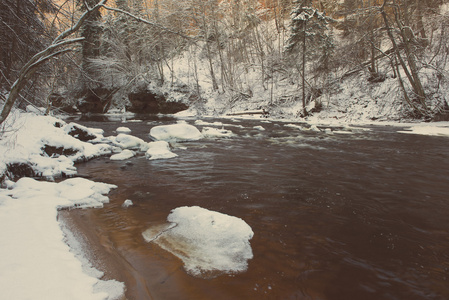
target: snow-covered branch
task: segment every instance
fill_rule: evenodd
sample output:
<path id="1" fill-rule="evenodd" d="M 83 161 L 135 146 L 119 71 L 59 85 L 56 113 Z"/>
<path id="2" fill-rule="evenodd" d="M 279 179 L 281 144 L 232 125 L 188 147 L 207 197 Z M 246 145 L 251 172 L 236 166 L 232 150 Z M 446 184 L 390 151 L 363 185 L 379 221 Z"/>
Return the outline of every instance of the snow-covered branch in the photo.
<path id="1" fill-rule="evenodd" d="M 53 41 L 48 47 L 34 55 L 22 68 L 17 79 L 13 84 L 0 114 L 0 124 L 4 122 L 8 116 L 20 92 L 30 78 L 42 64 L 51 58 L 61 54 L 73 50 L 71 49 L 66 49 L 56 50 L 64 47 L 82 41 L 84 38 L 78 38 L 66 39 L 70 36 L 77 32 L 81 27 L 84 21 L 93 13 L 97 11 L 106 4 L 107 0 L 101 0 L 98 4 L 84 12 L 75 24 L 75 25 L 63 32 L 53 40 Z"/>
<path id="2" fill-rule="evenodd" d="M 131 13 L 121 9 L 107 6 L 103 4 L 98 4 L 102 7 L 106 9 L 124 14 L 138 21 L 146 24 L 152 26 L 156 27 L 162 30 L 182 37 L 190 41 L 194 40 L 190 37 L 180 32 L 176 31 L 173 30 L 161 25 L 142 18 L 135 15 Z"/>

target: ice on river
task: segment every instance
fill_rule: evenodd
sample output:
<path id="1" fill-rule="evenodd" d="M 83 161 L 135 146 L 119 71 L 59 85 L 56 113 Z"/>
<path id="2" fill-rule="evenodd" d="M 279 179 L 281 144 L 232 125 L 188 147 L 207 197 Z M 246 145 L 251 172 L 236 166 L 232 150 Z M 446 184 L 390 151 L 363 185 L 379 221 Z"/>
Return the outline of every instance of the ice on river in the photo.
<path id="1" fill-rule="evenodd" d="M 205 127 L 202 129 L 202 133 L 204 137 L 210 138 L 214 138 L 231 137 L 234 135 L 232 131 L 231 130 L 221 129 L 209 127 Z"/>
<path id="2" fill-rule="evenodd" d="M 130 135 L 121 133 L 114 137 L 110 137 L 111 141 L 118 146 L 124 149 L 131 149 L 135 150 L 146 151 L 148 148 L 148 143 L 141 139 L 137 137 Z"/>
<path id="3" fill-rule="evenodd" d="M 153 127 L 150 131 L 150 136 L 157 140 L 172 141 L 180 142 L 185 141 L 194 141 L 199 140 L 203 138 L 203 136 L 199 130 L 195 126 L 184 123 L 179 123 L 177 124 L 165 125 L 157 126 Z"/>
<path id="4" fill-rule="evenodd" d="M 200 276 L 211 277 L 220 275 L 225 273 L 229 274 L 246 271 L 248 265 L 248 260 L 253 258 L 252 248 L 249 241 L 253 236 L 253 232 L 250 226 L 246 222 L 239 218 L 221 213 L 208 210 L 197 206 L 189 207 L 186 206 L 173 209 L 167 218 L 170 223 L 150 228 L 143 233 L 144 238 L 149 242 L 153 242 L 182 260 L 186 271 L 194 276 Z"/>
<path id="5" fill-rule="evenodd" d="M 137 154 L 133 151 L 128 149 L 126 149 L 121 152 L 113 155 L 110 158 L 110 160 L 125 160 L 133 157 Z"/>
<path id="6" fill-rule="evenodd" d="M 71 299 L 90 300 L 118 299 L 124 293 L 124 285 L 114 280 L 104 282 L 99 279 L 103 274 L 99 271 L 93 272 L 90 266 L 83 265 L 67 245 L 65 236 L 57 219 L 57 209 L 65 207 L 94 207 L 101 206 L 109 200 L 105 195 L 115 186 L 79 178 L 68 179 L 60 183 L 39 181 L 29 178 L 22 178 L 16 183 L 9 182 L 9 189 L 0 189 L 0 253 L 0 284 L 1 298 L 18 300 L 25 299 Z"/>
<path id="7" fill-rule="evenodd" d="M 164 141 L 155 141 L 157 142 L 152 142 L 148 143 L 149 148 L 146 153 L 146 157 L 150 160 L 163 159 L 173 158 L 178 156 L 178 155 L 170 151 L 170 147 L 168 142 Z"/>
<path id="8" fill-rule="evenodd" d="M 118 127 L 116 130 L 117 133 L 122 133 L 127 134 L 131 132 L 131 131 L 132 130 L 127 127 Z"/>

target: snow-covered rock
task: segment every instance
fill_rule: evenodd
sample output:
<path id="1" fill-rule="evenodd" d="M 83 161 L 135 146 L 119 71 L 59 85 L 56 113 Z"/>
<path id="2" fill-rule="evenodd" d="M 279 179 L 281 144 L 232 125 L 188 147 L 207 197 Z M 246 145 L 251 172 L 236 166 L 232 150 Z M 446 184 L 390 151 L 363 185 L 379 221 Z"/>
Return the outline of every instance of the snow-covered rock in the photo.
<path id="1" fill-rule="evenodd" d="M 122 205 L 123 208 L 127 208 L 133 205 L 133 204 L 132 200 L 127 199 L 127 201 L 126 199 Z"/>
<path id="2" fill-rule="evenodd" d="M 122 152 L 115 154 L 110 157 L 110 160 L 125 160 L 133 157 L 137 154 L 133 151 L 128 149 L 124 149 Z"/>
<path id="3" fill-rule="evenodd" d="M 150 131 L 150 136 L 157 140 L 172 141 L 182 142 L 183 141 L 195 141 L 203 138 L 203 136 L 199 130 L 195 126 L 184 123 L 179 123 L 177 124 L 165 125 L 153 127 Z"/>
<path id="4" fill-rule="evenodd" d="M 195 276 L 217 276 L 224 273 L 229 274 L 246 271 L 248 264 L 248 260 L 254 258 L 249 240 L 253 237 L 253 232 L 250 226 L 246 222 L 239 218 L 208 210 L 197 206 L 191 207 L 180 207 L 173 210 L 167 218 L 169 224 L 150 228 L 143 233 L 144 238 L 149 242 L 153 242 L 183 260 L 185 269 L 191 274 Z"/>
<path id="5" fill-rule="evenodd" d="M 146 157 L 150 160 L 161 159 L 167 159 L 177 157 L 178 155 L 170 151 L 170 147 L 168 142 L 164 141 L 154 141 L 156 142 L 152 142 L 148 143 L 148 149 L 146 153 Z"/>
<path id="6" fill-rule="evenodd" d="M 295 129 L 303 130 L 304 128 L 303 126 L 295 124 L 293 124 L 289 123 L 291 124 L 286 124 L 283 126 Z"/>
<path id="7" fill-rule="evenodd" d="M 125 133 L 130 133 L 131 131 L 132 130 L 127 127 L 118 127 L 116 130 L 117 133 L 123 133 L 127 134 Z"/>
<path id="8" fill-rule="evenodd" d="M 113 137 L 113 142 L 120 147 L 124 149 L 131 149 L 135 150 L 146 151 L 148 148 L 148 143 L 141 139 L 137 137 L 131 135 L 120 133 L 122 134 L 119 134 L 115 137 Z"/>
<path id="9" fill-rule="evenodd" d="M 101 141 L 104 137 L 103 138 L 104 131 L 101 129 L 89 128 L 85 126 L 78 124 L 72 122 L 64 126 L 63 128 L 66 133 L 82 141 L 94 141 L 92 140 Z"/>
<path id="10" fill-rule="evenodd" d="M 11 129 L 4 132 L 0 141 L 0 176 L 5 173 L 8 166 L 18 163 L 23 166 L 28 165 L 33 171 L 35 176 L 56 177 L 60 177 L 64 175 L 72 176 L 77 172 L 73 162 L 84 161 L 99 156 L 111 153 L 111 146 L 104 144 L 95 144 L 84 142 L 69 134 L 73 128 L 82 128 L 83 126 L 72 123 L 68 125 L 63 121 L 50 116 L 38 116 L 33 114 L 14 111 L 4 123 L 5 128 Z M 97 137 L 101 135 L 101 130 L 86 129 Z"/>
<path id="11" fill-rule="evenodd" d="M 234 135 L 232 131 L 230 130 L 213 128 L 211 127 L 204 127 L 202 130 L 202 132 L 203 136 L 208 138 L 225 137 L 231 137 Z"/>
<path id="12" fill-rule="evenodd" d="M 218 121 L 211 123 L 212 122 L 208 122 L 201 120 L 197 120 L 193 123 L 195 123 L 195 125 L 202 126 L 221 126 L 219 127 L 223 126 L 223 123 Z"/>

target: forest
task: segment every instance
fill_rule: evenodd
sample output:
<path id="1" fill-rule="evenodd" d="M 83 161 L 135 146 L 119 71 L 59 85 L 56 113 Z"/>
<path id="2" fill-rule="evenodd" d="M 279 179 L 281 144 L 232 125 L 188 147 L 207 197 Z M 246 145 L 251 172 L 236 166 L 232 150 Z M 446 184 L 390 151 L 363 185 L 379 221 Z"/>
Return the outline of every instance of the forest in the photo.
<path id="1" fill-rule="evenodd" d="M 448 1 L 442 0 L 226 0 L 114 0 L 0 0 L 0 86 L 1 124 L 15 107 L 23 109 L 30 105 L 48 114 L 55 110 L 60 112 L 105 113 L 114 108 L 123 111 L 154 113 L 171 113 L 193 107 L 199 114 L 223 114 L 238 108 L 267 109 L 274 113 L 282 108 L 298 107 L 295 117 L 304 117 L 329 107 L 329 101 L 349 85 L 379 87 L 383 84 L 384 96 L 370 96 L 377 106 L 387 98 L 395 98 L 388 105 L 390 110 L 399 111 L 403 117 L 431 120 L 446 119 L 449 109 L 447 100 L 448 84 Z M 347 104 L 334 99 L 332 103 L 344 111 Z"/>

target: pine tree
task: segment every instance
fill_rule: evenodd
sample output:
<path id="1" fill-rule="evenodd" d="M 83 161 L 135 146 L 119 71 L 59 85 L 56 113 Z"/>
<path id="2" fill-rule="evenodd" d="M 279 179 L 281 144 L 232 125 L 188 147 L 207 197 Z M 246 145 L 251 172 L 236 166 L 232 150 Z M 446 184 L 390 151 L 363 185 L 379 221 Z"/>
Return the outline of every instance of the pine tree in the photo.
<path id="1" fill-rule="evenodd" d="M 296 1 L 291 14 L 291 33 L 286 46 L 286 52 L 292 54 L 301 52 L 302 86 L 302 93 L 303 115 L 307 116 L 306 105 L 306 97 L 305 93 L 306 77 L 306 67 L 308 59 L 317 62 L 316 69 L 322 69 L 325 73 L 328 69 L 328 63 L 334 47 L 332 36 L 328 34 L 328 26 L 332 19 L 326 16 L 325 12 L 320 12 L 318 9 L 308 6 L 308 1 Z"/>

